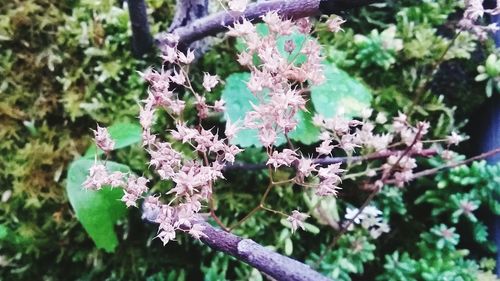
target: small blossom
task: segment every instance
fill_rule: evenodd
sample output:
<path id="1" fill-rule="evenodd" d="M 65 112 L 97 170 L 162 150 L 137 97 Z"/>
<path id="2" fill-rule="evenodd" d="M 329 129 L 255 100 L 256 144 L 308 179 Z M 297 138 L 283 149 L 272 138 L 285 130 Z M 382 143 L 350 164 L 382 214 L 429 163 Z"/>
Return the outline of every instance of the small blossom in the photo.
<path id="1" fill-rule="evenodd" d="M 122 202 L 124 202 L 127 208 L 132 207 L 137 207 L 137 203 L 136 201 L 138 200 L 138 196 L 134 194 L 129 193 L 125 191 L 123 196 L 121 199 Z"/>
<path id="2" fill-rule="evenodd" d="M 215 101 L 213 107 L 214 111 L 219 112 L 224 112 L 225 110 L 225 101 L 222 99 Z"/>
<path id="3" fill-rule="evenodd" d="M 312 175 L 312 172 L 316 172 L 317 171 L 316 167 L 318 166 L 317 164 L 313 164 L 313 160 L 309 158 L 300 158 L 298 164 L 297 169 L 298 175 L 303 181 L 303 178 Z"/>
<path id="4" fill-rule="evenodd" d="M 165 245 L 170 241 L 174 240 L 176 236 L 175 230 L 173 226 L 168 224 L 160 231 L 156 237 L 160 238 L 161 242 L 162 240 L 163 245 Z"/>
<path id="5" fill-rule="evenodd" d="M 305 230 L 304 222 L 309 216 L 309 215 L 302 213 L 296 210 L 294 210 L 293 212 L 292 210 L 292 215 L 288 216 L 287 220 L 291 223 L 292 234 L 293 233 L 300 227 L 303 230 Z"/>
<path id="6" fill-rule="evenodd" d="M 281 152 L 274 151 L 272 155 L 270 156 L 268 161 L 267 161 L 266 165 L 272 165 L 276 169 L 283 165 L 286 166 L 290 166 L 293 162 L 297 160 L 297 154 L 292 150 L 289 149 L 285 149 Z"/>
<path id="7" fill-rule="evenodd" d="M 326 140 L 322 142 L 321 142 L 320 146 L 316 148 L 316 151 L 321 155 L 327 155 L 331 154 L 332 151 L 334 147 L 335 146 L 331 145 L 331 141 L 330 140 Z"/>
<path id="8" fill-rule="evenodd" d="M 151 126 L 153 121 L 154 115 L 155 110 L 150 107 L 146 106 L 140 108 L 139 120 L 141 125 L 144 129 L 149 129 Z"/>
<path id="9" fill-rule="evenodd" d="M 462 136 L 461 136 L 454 131 L 453 131 L 450 136 L 449 135 L 446 139 L 448 144 L 451 145 L 457 145 L 463 140 Z"/>
<path id="10" fill-rule="evenodd" d="M 174 75 L 170 77 L 171 81 L 179 85 L 184 85 L 185 81 L 186 83 L 186 78 L 182 72 L 180 72 L 178 73 L 175 69 L 174 71 Z"/>
<path id="11" fill-rule="evenodd" d="M 219 79 L 217 75 L 210 75 L 210 74 L 205 72 L 204 74 L 203 83 L 204 84 L 202 84 L 206 91 L 210 92 L 218 83 L 218 79 Z"/>
<path id="12" fill-rule="evenodd" d="M 238 122 L 234 123 L 234 124 L 229 120 L 227 120 L 225 130 L 225 134 L 227 138 L 231 140 L 232 139 L 236 136 L 237 132 L 242 128 L 240 127 L 239 126 Z"/>
<path id="13" fill-rule="evenodd" d="M 89 174 L 87 178 L 82 185 L 84 188 L 88 189 L 97 190 L 102 188 L 102 186 L 106 185 L 108 182 L 108 174 L 106 169 L 104 165 L 96 163 L 89 169 Z"/>
<path id="14" fill-rule="evenodd" d="M 202 237 L 206 237 L 206 236 L 203 232 L 203 230 L 206 228 L 201 224 L 194 224 L 189 231 L 189 234 L 195 238 L 195 239 L 199 239 Z"/>
<path id="15" fill-rule="evenodd" d="M 112 140 L 110 135 L 107 129 L 103 127 L 97 126 L 97 130 L 94 130 L 95 140 L 96 145 L 106 153 L 108 153 L 114 149 L 115 142 Z"/>
<path id="16" fill-rule="evenodd" d="M 194 58 L 194 53 L 193 51 L 188 49 L 186 53 L 187 54 L 185 54 L 181 52 L 178 53 L 178 58 L 181 63 L 185 64 L 189 64 L 193 61 L 195 57 Z"/>
<path id="17" fill-rule="evenodd" d="M 163 50 L 163 55 L 160 57 L 165 61 L 163 62 L 174 63 L 176 62 L 178 57 L 176 49 L 169 46 L 165 46 L 167 47 Z"/>
<path id="18" fill-rule="evenodd" d="M 125 186 L 125 183 L 123 179 L 124 178 L 124 174 L 121 172 L 113 172 L 108 178 L 109 185 L 112 187 L 121 187 Z"/>
<path id="19" fill-rule="evenodd" d="M 335 33 L 340 31 L 342 30 L 341 25 L 346 22 L 342 17 L 334 15 L 331 15 L 326 22 L 326 24 L 329 30 L 330 31 Z"/>

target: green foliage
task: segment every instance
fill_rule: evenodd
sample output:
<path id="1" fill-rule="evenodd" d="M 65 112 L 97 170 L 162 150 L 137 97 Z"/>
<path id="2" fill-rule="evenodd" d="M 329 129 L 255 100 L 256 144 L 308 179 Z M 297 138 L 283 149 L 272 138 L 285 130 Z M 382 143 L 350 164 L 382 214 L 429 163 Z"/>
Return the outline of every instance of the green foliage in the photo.
<path id="1" fill-rule="evenodd" d="M 324 68 L 325 82 L 320 85 L 314 86 L 311 87 L 311 99 L 316 112 L 326 117 L 333 117 L 337 114 L 341 108 L 347 116 L 355 116 L 363 109 L 370 107 L 371 95 L 365 86 L 351 77 L 345 72 L 339 69 L 334 65 L 325 63 Z"/>
<path id="2" fill-rule="evenodd" d="M 387 70 L 396 62 L 396 53 L 401 50 L 403 44 L 401 39 L 396 38 L 396 27 L 392 25 L 380 33 L 376 29 L 371 32 L 369 36 L 359 35 L 359 34 L 354 37 L 354 43 L 358 49 L 355 58 L 360 62 L 360 66 L 364 68 L 374 65 L 379 66 Z"/>
<path id="3" fill-rule="evenodd" d="M 357 232 L 352 234 L 347 234 L 341 237 L 338 242 L 337 249 L 326 253 L 326 255 L 321 262 L 318 269 L 327 276 L 335 280 L 351 280 L 351 274 L 362 274 L 364 271 L 364 264 L 375 259 L 374 253 L 376 246 L 368 240 L 367 236 L 361 232 Z M 308 263 L 313 265 L 320 259 L 316 254 L 312 254 Z"/>
<path id="4" fill-rule="evenodd" d="M 126 206 L 119 200 L 123 195 L 123 191 L 119 189 L 113 189 L 110 187 L 106 187 L 99 191 L 91 192 L 84 190 L 82 185 L 86 178 L 89 170 L 95 161 L 87 159 L 81 159 L 72 163 L 68 170 L 67 184 L 66 189 L 69 201 L 75 212 L 76 216 L 95 243 L 98 248 L 102 248 L 108 252 L 113 252 L 118 244 L 118 240 L 114 230 L 114 226 L 117 221 L 123 218 L 126 213 Z M 109 172 L 119 171 L 125 173 L 130 171 L 127 166 L 106 160 L 106 166 Z"/>
<path id="5" fill-rule="evenodd" d="M 378 276 L 376 280 L 424 280 L 428 281 L 435 280 L 476 280 L 478 266 L 472 261 L 465 259 L 468 253 L 466 250 L 458 250 L 454 247 L 458 244 L 459 235 L 455 233 L 455 228 L 449 228 L 445 225 L 441 224 L 430 229 L 430 231 L 423 233 L 415 251 L 401 253 L 397 251 L 385 257 L 384 273 Z"/>
<path id="6" fill-rule="evenodd" d="M 480 65 L 477 69 L 479 73 L 475 78 L 476 81 L 483 81 L 487 80 L 486 87 L 486 95 L 491 98 L 493 91 L 500 91 L 500 61 L 495 54 L 490 54 L 486 60 L 485 65 Z"/>

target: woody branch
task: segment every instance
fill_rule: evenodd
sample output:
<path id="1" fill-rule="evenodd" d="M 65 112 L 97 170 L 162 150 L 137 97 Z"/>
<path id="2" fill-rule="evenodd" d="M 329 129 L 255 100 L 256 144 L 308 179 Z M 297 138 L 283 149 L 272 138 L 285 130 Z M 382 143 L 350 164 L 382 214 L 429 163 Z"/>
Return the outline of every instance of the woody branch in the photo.
<path id="1" fill-rule="evenodd" d="M 328 14 L 337 13 L 349 9 L 364 6 L 380 0 L 270 0 L 272 1 L 259 2 L 250 4 L 243 13 L 222 11 L 193 21 L 183 26 L 173 28 L 169 28 L 169 33 L 176 33 L 179 37 L 179 43 L 184 46 L 189 46 L 191 43 L 209 36 L 213 36 L 226 30 L 230 26 L 243 17 L 251 21 L 257 21 L 266 13 L 270 11 L 277 11 L 282 17 L 296 19 L 301 17 L 316 16 L 323 14 Z M 160 33 L 156 38 L 156 42 L 159 47 L 169 43 L 165 36 L 166 33 Z"/>

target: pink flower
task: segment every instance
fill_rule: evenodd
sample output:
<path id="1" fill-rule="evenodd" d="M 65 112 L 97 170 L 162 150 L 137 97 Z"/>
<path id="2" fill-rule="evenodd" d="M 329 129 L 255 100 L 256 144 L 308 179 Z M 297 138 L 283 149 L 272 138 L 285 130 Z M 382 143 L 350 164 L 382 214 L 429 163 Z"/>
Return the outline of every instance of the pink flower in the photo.
<path id="1" fill-rule="evenodd" d="M 124 190 L 124 194 L 122 198 L 121 199 L 122 202 L 124 202 L 127 208 L 132 207 L 137 207 L 137 203 L 136 201 L 138 200 L 138 196 L 134 194 L 130 193 L 129 193 Z"/>
<path id="2" fill-rule="evenodd" d="M 341 188 L 337 185 L 339 182 L 335 180 L 328 178 L 329 179 L 325 179 L 321 180 L 318 186 L 315 191 L 315 194 L 319 196 L 337 196 L 338 192 Z"/>
<path id="3" fill-rule="evenodd" d="M 213 106 L 213 110 L 216 112 L 224 112 L 225 110 L 225 101 L 222 99 L 215 101 Z"/>
<path id="4" fill-rule="evenodd" d="M 240 65 L 244 66 L 248 66 L 252 65 L 253 61 L 253 57 L 247 52 L 243 52 L 239 54 L 237 60 Z"/>
<path id="5" fill-rule="evenodd" d="M 316 167 L 318 166 L 317 164 L 313 164 L 313 160 L 309 158 L 303 158 L 303 157 L 299 159 L 299 160 L 297 168 L 297 172 L 298 172 L 297 176 L 302 180 L 306 177 L 311 176 L 313 172 L 317 171 Z"/>
<path id="6" fill-rule="evenodd" d="M 193 61 L 195 57 L 194 58 L 194 53 L 193 51 L 188 49 L 186 54 L 182 53 L 183 52 L 178 52 L 178 58 L 181 63 L 185 64 L 189 64 Z"/>
<path id="7" fill-rule="evenodd" d="M 340 31 L 342 30 L 341 25 L 346 22 L 344 19 L 339 16 L 333 15 L 331 15 L 326 22 L 326 24 L 328 28 L 330 31 L 335 33 Z"/>
<path id="8" fill-rule="evenodd" d="M 288 216 L 287 221 L 289 221 L 291 224 L 292 233 L 294 233 L 299 227 L 303 230 L 305 230 L 304 221 L 310 216 L 308 215 L 300 212 L 296 210 L 294 210 L 293 212 L 292 210 L 292 215 Z"/>
<path id="9" fill-rule="evenodd" d="M 165 224 L 156 237 L 160 238 L 161 242 L 162 240 L 163 245 L 165 245 L 170 241 L 174 240 L 176 236 L 175 230 L 173 226 L 169 224 Z"/>
<path id="10" fill-rule="evenodd" d="M 220 81 L 218 81 L 219 79 L 217 75 L 210 75 L 210 74 L 205 72 L 204 74 L 203 83 L 204 84 L 202 84 L 206 91 L 210 92 L 218 83 Z"/>
<path id="11" fill-rule="evenodd" d="M 110 135 L 107 129 L 103 127 L 97 126 L 97 130 L 94 130 L 95 140 L 96 145 L 106 153 L 108 153 L 114 149 L 115 142 L 112 140 Z"/>
<path id="12" fill-rule="evenodd" d="M 275 131 L 270 129 L 264 129 L 259 131 L 259 138 L 264 147 L 269 147 L 273 145 L 276 140 L 276 138 L 277 136 Z"/>
<path id="13" fill-rule="evenodd" d="M 110 186 L 113 187 L 124 187 L 125 185 L 125 183 L 123 179 L 124 175 L 122 172 L 114 172 L 108 177 L 107 181 L 108 181 Z"/>
<path id="14" fill-rule="evenodd" d="M 153 120 L 155 110 L 151 108 L 151 107 L 147 105 L 141 108 L 140 109 L 139 120 L 141 125 L 143 128 L 144 129 L 148 129 L 151 127 Z"/>
<path id="15" fill-rule="evenodd" d="M 243 151 L 236 146 L 234 145 L 230 145 L 232 146 L 227 146 L 225 147 L 224 160 L 228 162 L 233 163 L 235 160 L 235 155 Z"/>
<path id="16" fill-rule="evenodd" d="M 228 30 L 226 34 L 229 36 L 238 37 L 254 33 L 256 29 L 254 25 L 249 21 L 244 18 L 243 18 L 241 22 L 235 22 L 234 26 L 232 27 L 228 27 Z"/>
<path id="17" fill-rule="evenodd" d="M 323 140 L 325 141 L 321 142 L 320 146 L 317 147 L 316 150 L 320 155 L 327 155 L 331 154 L 332 151 L 334 147 L 335 146 L 331 145 L 331 141 L 329 140 Z"/>
<path id="18" fill-rule="evenodd" d="M 175 69 L 174 71 L 174 75 L 172 76 L 170 76 L 170 80 L 175 83 L 179 85 L 184 85 L 185 81 L 186 83 L 186 78 L 182 72 L 177 72 Z"/>
<path id="19" fill-rule="evenodd" d="M 446 138 L 448 145 L 457 145 L 463 140 L 462 136 L 461 136 L 454 131 L 453 131 L 450 136 L 449 136 Z"/>
<path id="20" fill-rule="evenodd" d="M 268 161 L 267 161 L 266 165 L 272 165 L 276 169 L 283 165 L 288 166 L 290 166 L 294 161 L 298 160 L 297 155 L 293 150 L 287 149 L 285 149 L 281 152 L 274 151 L 272 155 L 270 156 Z"/>
<path id="21" fill-rule="evenodd" d="M 161 57 L 164 61 L 165 62 L 171 63 L 175 63 L 178 57 L 176 49 L 169 46 L 166 46 L 164 50 L 163 49 L 163 54 Z"/>
<path id="22" fill-rule="evenodd" d="M 242 128 L 240 127 L 239 126 L 238 122 L 232 124 L 230 120 L 227 120 L 225 130 L 225 134 L 227 138 L 231 140 L 232 139 L 236 136 L 237 132 Z"/>
<path id="23" fill-rule="evenodd" d="M 467 0 L 466 3 L 467 6 L 465 11 L 464 12 L 464 18 L 469 19 L 473 21 L 475 21 L 479 18 L 483 17 L 484 13 L 483 2 L 482 0 Z"/>
<path id="24" fill-rule="evenodd" d="M 82 185 L 85 189 L 99 190 L 100 189 L 105 185 L 108 183 L 108 174 L 106 169 L 104 165 L 95 163 L 89 170 L 89 174 L 86 179 Z"/>
<path id="25" fill-rule="evenodd" d="M 201 224 L 194 224 L 189 231 L 189 234 L 195 238 L 195 239 L 199 239 L 202 237 L 206 237 L 206 236 L 203 232 L 203 230 L 206 228 Z"/>

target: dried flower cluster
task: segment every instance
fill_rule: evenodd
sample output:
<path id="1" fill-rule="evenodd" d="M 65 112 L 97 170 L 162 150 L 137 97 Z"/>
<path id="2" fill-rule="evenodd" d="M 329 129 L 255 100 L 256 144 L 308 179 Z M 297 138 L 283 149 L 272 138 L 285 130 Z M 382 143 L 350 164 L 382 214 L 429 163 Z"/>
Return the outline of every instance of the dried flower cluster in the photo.
<path id="1" fill-rule="evenodd" d="M 107 186 L 124 188 L 123 200 L 127 206 L 138 206 L 138 200 L 143 200 L 144 215 L 149 220 L 159 224 L 158 238 L 164 243 L 174 240 L 178 231 L 186 232 L 198 239 L 203 236 L 203 227 L 197 215 L 200 211 L 209 209 L 213 218 L 220 223 L 211 206 L 212 195 L 215 181 L 224 179 L 223 168 L 234 162 L 236 156 L 242 149 L 230 143 L 241 127 L 257 130 L 260 141 L 266 149 L 272 187 L 273 171 L 283 167 L 295 170 L 294 178 L 284 182 L 297 184 L 312 190 L 319 196 L 336 196 L 348 167 L 341 168 L 341 163 L 321 164 L 322 159 L 338 152 L 351 156 L 357 153 L 392 153 L 381 168 L 369 168 L 363 175 L 374 179 L 371 184 L 380 189 L 390 179 L 400 186 L 411 180 L 416 163 L 412 156 L 424 150 L 423 138 L 430 126 L 422 121 L 413 127 L 407 120 L 407 116 L 401 113 L 394 119 L 392 124 L 386 124 L 387 117 L 379 112 L 371 122 L 372 110 L 367 109 L 360 113 L 361 118 L 353 119 L 345 117 L 341 111 L 333 119 L 314 115 L 314 122 L 322 131 L 316 157 L 304 156 L 294 148 L 287 135 L 297 126 L 296 113 L 306 109 L 308 86 L 324 81 L 319 43 L 307 35 L 299 47 L 291 40 L 285 43 L 286 56 L 278 49 L 277 38 L 296 32 L 309 35 L 313 27 L 308 19 L 284 20 L 275 12 L 270 12 L 261 18 L 270 31 L 265 35 L 258 34 L 255 26 L 244 18 L 229 29 L 228 35 L 243 38 L 247 48 L 238 55 L 238 62 L 250 70 L 251 76 L 247 86 L 259 101 L 241 122 L 227 123 L 224 134 L 203 127 L 203 122 L 211 113 L 224 111 L 224 100 L 208 103 L 206 97 L 219 82 L 219 77 L 208 73 L 204 74 L 202 86 L 204 92 L 196 91 L 191 84 L 188 65 L 195 59 L 192 51 L 180 52 L 175 44 L 162 49 L 162 58 L 171 68 L 145 71 L 142 75 L 149 84 L 148 96 L 142 103 L 139 118 L 143 131 L 142 144 L 150 157 L 149 164 L 162 180 L 172 182 L 175 186 L 165 194 L 158 196 L 148 195 L 147 178 L 118 172 L 109 173 L 103 164 L 96 162 L 84 184 L 85 188 L 95 190 Z M 191 149 L 193 153 L 188 155 L 177 150 L 159 133 L 155 132 L 156 116 L 159 111 L 164 111 L 174 120 L 175 128 L 168 130 L 169 137 Z M 97 146 L 108 154 L 115 146 L 106 129 L 98 127 L 94 134 Z M 381 223 L 376 211 L 374 215 L 364 214 L 366 225 L 374 237 L 388 231 L 388 226 Z M 287 216 L 293 231 L 304 226 L 304 222 L 308 216 L 296 210 L 289 215 L 263 207 L 265 197 L 258 207 Z M 197 114 L 197 122 L 184 121 L 185 97 L 193 99 Z M 332 31 L 338 31 L 343 20 L 334 17 L 327 23 Z M 287 148 L 276 147 L 277 140 L 283 137 L 290 141 Z M 455 134 L 444 141 L 455 145 L 461 138 Z M 170 34 L 168 42 L 179 42 L 176 34 Z M 386 128 L 384 133 L 377 133 L 376 127 L 382 128 L 383 123 Z M 300 54 L 306 58 L 299 63 L 296 59 Z M 182 99 L 179 94 L 182 89 L 185 93 Z M 199 155 L 194 160 L 192 155 Z"/>

